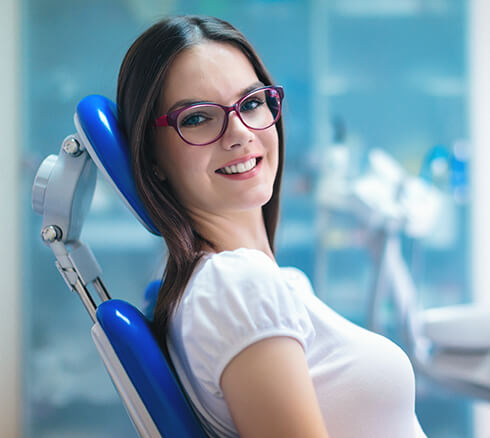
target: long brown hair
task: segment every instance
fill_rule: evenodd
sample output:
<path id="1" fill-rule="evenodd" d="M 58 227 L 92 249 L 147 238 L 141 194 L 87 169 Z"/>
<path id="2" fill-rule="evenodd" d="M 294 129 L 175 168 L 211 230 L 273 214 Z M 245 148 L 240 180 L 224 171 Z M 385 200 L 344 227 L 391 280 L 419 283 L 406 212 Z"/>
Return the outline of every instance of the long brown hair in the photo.
<path id="1" fill-rule="evenodd" d="M 240 49 L 250 61 L 259 80 L 266 85 L 272 85 L 272 79 L 254 49 L 241 33 L 227 22 L 213 17 L 199 16 L 178 16 L 165 19 L 155 24 L 147 30 L 132 44 L 122 63 L 119 74 L 117 96 L 120 122 L 128 140 L 135 182 L 141 198 L 154 224 L 166 241 L 168 256 L 154 315 L 154 331 L 166 354 L 166 336 L 170 319 L 183 294 L 186 285 L 203 253 L 203 244 L 215 249 L 214 244 L 198 233 L 191 218 L 175 196 L 168 182 L 159 180 L 154 173 L 155 127 L 153 121 L 159 116 L 158 111 L 159 98 L 168 68 L 179 53 L 186 49 L 206 41 L 215 41 L 230 44 Z M 276 125 L 279 141 L 279 162 L 271 199 L 261 208 L 270 246 L 274 252 L 274 238 L 279 215 L 279 198 L 284 157 L 284 138 L 282 122 L 280 119 Z"/>

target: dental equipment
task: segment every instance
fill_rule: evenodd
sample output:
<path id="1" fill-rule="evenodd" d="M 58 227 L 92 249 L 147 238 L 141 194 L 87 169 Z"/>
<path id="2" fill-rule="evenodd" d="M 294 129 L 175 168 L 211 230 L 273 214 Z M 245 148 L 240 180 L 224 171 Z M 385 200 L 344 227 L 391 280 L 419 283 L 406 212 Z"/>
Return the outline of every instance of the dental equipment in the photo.
<path id="1" fill-rule="evenodd" d="M 348 212 L 359 218 L 373 239 L 370 244 L 373 255 L 375 280 L 369 298 L 368 329 L 381 332 L 380 313 L 382 302 L 391 291 L 396 308 L 396 316 L 402 331 L 406 350 L 417 370 L 443 385 L 468 396 L 490 401 L 490 309 L 484 309 L 473 303 L 421 310 L 417 308 L 417 289 L 401 250 L 401 239 L 402 233 L 415 239 L 429 235 L 435 228 L 442 206 L 440 191 L 422 179 L 408 176 L 398 163 L 383 151 L 375 149 L 369 155 L 369 170 L 366 174 L 352 180 L 325 185 L 320 181 L 317 199 L 320 209 L 324 209 L 327 215 L 337 211 Z M 320 256 L 316 265 L 316 276 L 320 291 L 324 287 L 324 257 L 319 249 Z M 325 224 L 325 218 L 320 214 L 319 228 Z"/>
<path id="2" fill-rule="evenodd" d="M 109 374 L 140 437 L 147 438 L 190 438 L 206 436 L 181 387 L 176 376 L 153 335 L 148 321 L 135 307 L 124 301 L 111 298 L 101 278 L 102 271 L 89 247 L 80 240 L 83 223 L 89 210 L 95 187 L 97 169 L 107 177 L 124 202 L 143 225 L 152 233 L 159 234 L 139 200 L 131 174 L 128 148 L 118 124 L 116 106 L 109 100 L 97 94 L 85 98 L 78 104 L 75 116 L 76 134 L 68 136 L 63 142 L 58 155 L 49 155 L 42 163 L 36 175 L 32 192 L 32 204 L 34 211 L 43 216 L 41 235 L 43 242 L 50 247 L 56 258 L 56 267 L 70 289 L 78 294 L 92 320 L 92 336 Z M 97 306 L 90 290 L 94 288 L 101 302 Z"/>

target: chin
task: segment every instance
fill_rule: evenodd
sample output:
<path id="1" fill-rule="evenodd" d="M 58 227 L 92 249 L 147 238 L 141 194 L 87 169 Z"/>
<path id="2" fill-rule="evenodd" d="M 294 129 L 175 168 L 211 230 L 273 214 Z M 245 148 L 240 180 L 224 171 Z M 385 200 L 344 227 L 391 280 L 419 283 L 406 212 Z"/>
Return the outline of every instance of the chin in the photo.
<path id="1" fill-rule="evenodd" d="M 267 194 L 260 196 L 260 198 L 255 202 L 255 206 L 258 207 L 262 207 L 268 203 L 272 197 L 273 193 L 272 188 Z"/>
<path id="2" fill-rule="evenodd" d="M 272 191 L 269 196 L 259 196 L 251 198 L 252 197 L 247 197 L 247 199 L 243 199 L 236 204 L 235 205 L 238 210 L 246 211 L 253 210 L 258 208 L 262 208 L 264 205 L 268 203 L 272 196 Z"/>

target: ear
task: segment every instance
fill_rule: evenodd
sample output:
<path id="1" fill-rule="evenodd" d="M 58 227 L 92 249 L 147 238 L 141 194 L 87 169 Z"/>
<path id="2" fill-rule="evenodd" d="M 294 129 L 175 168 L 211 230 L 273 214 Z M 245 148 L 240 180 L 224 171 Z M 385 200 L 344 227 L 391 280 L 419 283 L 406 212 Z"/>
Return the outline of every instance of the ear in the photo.
<path id="1" fill-rule="evenodd" d="M 166 177 L 163 172 L 161 168 L 159 168 L 155 163 L 153 166 L 153 173 L 155 177 L 161 181 L 165 181 L 166 179 Z"/>

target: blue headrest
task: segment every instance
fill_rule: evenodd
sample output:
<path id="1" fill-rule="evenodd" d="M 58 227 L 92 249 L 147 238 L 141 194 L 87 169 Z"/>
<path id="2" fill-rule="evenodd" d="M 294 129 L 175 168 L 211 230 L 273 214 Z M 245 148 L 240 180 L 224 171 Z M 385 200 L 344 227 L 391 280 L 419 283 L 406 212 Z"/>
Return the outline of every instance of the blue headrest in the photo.
<path id="1" fill-rule="evenodd" d="M 205 435 L 197 418 L 187 401 L 175 377 L 159 347 L 144 316 L 133 306 L 122 300 L 113 299 L 99 304 L 96 313 L 97 319 L 106 335 L 132 383 L 139 394 L 162 437 L 181 437 L 204 438 Z"/>
<path id="2" fill-rule="evenodd" d="M 133 178 L 129 156 L 129 149 L 125 138 L 119 126 L 117 107 L 112 101 L 101 95 L 89 95 L 79 102 L 75 115 L 75 124 L 78 132 L 87 150 L 99 169 L 109 180 L 128 207 L 142 224 L 153 234 L 160 235 L 139 198 Z"/>

